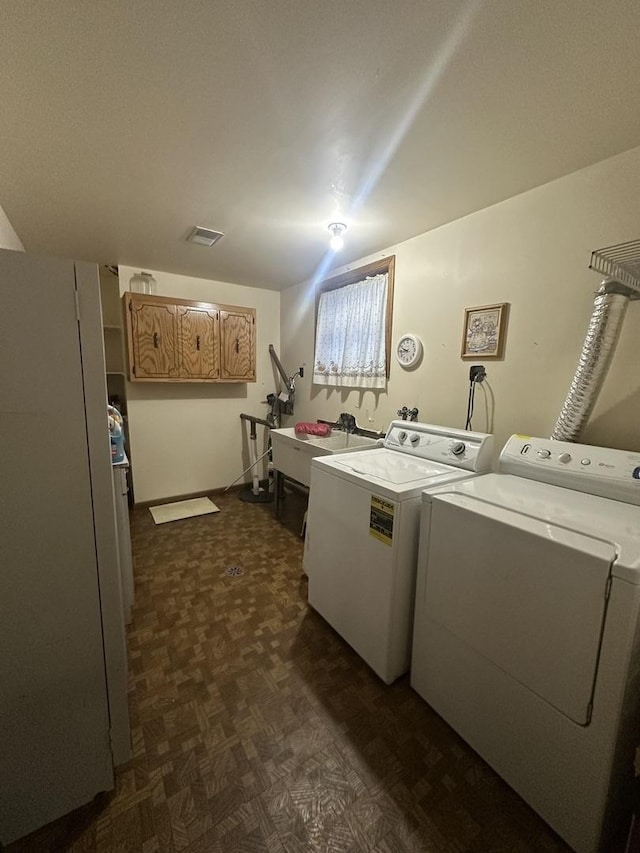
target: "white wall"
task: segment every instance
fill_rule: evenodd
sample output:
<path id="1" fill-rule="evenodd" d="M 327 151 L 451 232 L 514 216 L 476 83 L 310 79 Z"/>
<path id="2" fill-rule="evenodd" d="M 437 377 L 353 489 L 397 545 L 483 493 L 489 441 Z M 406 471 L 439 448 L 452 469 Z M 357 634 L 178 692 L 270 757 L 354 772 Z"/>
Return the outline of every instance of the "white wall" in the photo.
<path id="1" fill-rule="evenodd" d="M 24 251 L 24 248 L 18 236 L 12 226 L 4 210 L 0 206 L 0 248 L 12 250 Z"/>
<path id="2" fill-rule="evenodd" d="M 127 383 L 126 389 L 135 501 L 144 502 L 226 487 L 249 465 L 247 437 L 249 427 L 238 418 L 241 412 L 264 418 L 270 408 L 263 402 L 276 386 L 267 347 L 271 343 L 279 349 L 280 296 L 278 292 L 150 270 L 157 281 L 157 295 L 256 308 L 257 379 L 255 383 L 224 384 L 164 383 Z M 120 293 L 130 290 L 129 279 L 139 268 L 119 266 Z M 258 426 L 258 443 L 262 445 L 265 429 Z"/>
<path id="3" fill-rule="evenodd" d="M 550 434 L 572 378 L 601 277 L 588 269 L 591 250 L 640 237 L 640 152 L 637 148 L 481 211 L 341 268 L 338 272 L 395 252 L 396 258 L 393 342 L 405 331 L 419 334 L 426 348 L 422 364 L 413 371 L 404 371 L 393 358 L 387 392 L 330 390 L 311 384 L 315 311 L 313 285 L 305 283 L 281 293 L 282 359 L 289 364 L 308 364 L 308 373 L 297 385 L 295 421 L 322 418 L 334 420 L 341 411 L 353 412 L 361 426 L 384 430 L 401 406 L 418 406 L 421 421 L 464 427 L 470 363 L 460 358 L 464 308 L 506 301 L 511 305 L 504 361 L 484 360 L 489 380 L 476 394 L 475 429 L 494 431 L 499 448 L 513 431 L 542 436 Z M 631 302 L 615 359 L 591 420 L 580 439 L 584 442 L 640 450 L 640 302 Z M 493 425 L 487 415 L 486 399 L 495 398 Z"/>

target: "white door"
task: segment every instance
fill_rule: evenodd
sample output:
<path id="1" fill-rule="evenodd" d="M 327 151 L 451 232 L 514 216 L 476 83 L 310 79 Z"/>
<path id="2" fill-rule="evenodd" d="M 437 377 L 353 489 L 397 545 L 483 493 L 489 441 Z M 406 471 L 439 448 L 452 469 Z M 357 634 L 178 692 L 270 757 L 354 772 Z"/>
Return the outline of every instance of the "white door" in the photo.
<path id="1" fill-rule="evenodd" d="M 0 800 L 0 840 L 6 843 L 91 800 L 97 792 L 113 787 L 113 781 L 89 461 L 78 322 L 76 316 L 74 264 L 68 261 L 28 256 L 17 252 L 0 252 L 0 439 L 2 447 L 0 569 L 0 762 L 2 777 Z"/>
<path id="2" fill-rule="evenodd" d="M 579 724 L 588 724 L 606 606 L 606 589 L 616 550 L 612 544 L 458 494 L 447 494 L 434 497 L 427 554 L 424 600 L 418 604 L 416 619 L 422 613 Z"/>

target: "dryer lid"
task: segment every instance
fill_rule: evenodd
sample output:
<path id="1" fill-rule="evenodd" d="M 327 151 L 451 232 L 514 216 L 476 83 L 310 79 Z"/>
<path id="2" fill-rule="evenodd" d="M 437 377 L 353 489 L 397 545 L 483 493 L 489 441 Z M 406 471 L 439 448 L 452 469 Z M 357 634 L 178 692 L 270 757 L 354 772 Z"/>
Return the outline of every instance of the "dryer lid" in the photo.
<path id="1" fill-rule="evenodd" d="M 606 614 L 611 565 L 615 559 L 615 548 L 611 543 L 522 516 L 459 494 L 438 495 L 433 502 L 426 565 L 427 582 L 422 605 L 427 616 L 576 723 L 586 725 L 589 721 L 599 656 L 600 640 Z"/>
<path id="2" fill-rule="evenodd" d="M 491 506 L 512 511 L 520 516 L 522 525 L 529 519 L 541 521 L 551 529 L 556 527 L 582 534 L 614 545 L 617 555 L 611 574 L 636 585 L 640 585 L 640 507 L 508 474 L 487 474 L 450 485 L 436 486 L 423 491 L 423 502 L 430 503 L 438 496 L 446 493 L 466 495 Z"/>

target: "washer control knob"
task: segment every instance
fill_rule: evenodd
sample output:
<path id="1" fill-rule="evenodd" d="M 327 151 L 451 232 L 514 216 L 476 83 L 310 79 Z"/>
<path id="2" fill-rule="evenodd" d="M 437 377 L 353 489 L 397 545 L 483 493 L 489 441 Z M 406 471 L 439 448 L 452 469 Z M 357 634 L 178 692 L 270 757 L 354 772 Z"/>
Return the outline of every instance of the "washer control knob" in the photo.
<path id="1" fill-rule="evenodd" d="M 455 456 L 459 456 L 463 454 L 465 450 L 465 443 L 461 441 L 457 441 L 452 444 L 451 451 Z"/>
<path id="2" fill-rule="evenodd" d="M 589 458 L 585 458 L 581 460 L 581 465 L 586 466 L 590 465 L 591 464 L 591 460 Z"/>
<path id="3" fill-rule="evenodd" d="M 407 432 L 403 430 L 401 430 L 398 434 L 398 439 L 400 443 L 404 443 L 406 441 L 407 437 Z"/>
<path id="4" fill-rule="evenodd" d="M 549 450 L 545 449 L 542 449 L 537 451 L 537 453 L 538 457 L 542 459 L 546 459 L 550 457 L 551 454 Z"/>
<path id="5" fill-rule="evenodd" d="M 410 437 L 410 442 L 413 446 L 417 446 L 419 443 L 420 437 L 418 433 L 412 433 Z"/>
<path id="6" fill-rule="evenodd" d="M 572 458 L 571 454 L 566 452 L 562 452 L 564 453 L 559 454 L 558 459 L 560 462 L 565 464 L 570 462 Z"/>

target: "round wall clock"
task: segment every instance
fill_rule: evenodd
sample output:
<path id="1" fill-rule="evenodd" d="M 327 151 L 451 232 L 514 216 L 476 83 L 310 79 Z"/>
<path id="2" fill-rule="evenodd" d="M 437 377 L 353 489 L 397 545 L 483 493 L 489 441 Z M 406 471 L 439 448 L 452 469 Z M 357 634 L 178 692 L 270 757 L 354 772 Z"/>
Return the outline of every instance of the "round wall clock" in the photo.
<path id="1" fill-rule="evenodd" d="M 418 336 L 411 334 L 405 334 L 398 340 L 396 348 L 396 356 L 400 365 L 406 368 L 414 366 L 420 359 L 423 349 L 421 340 Z"/>

